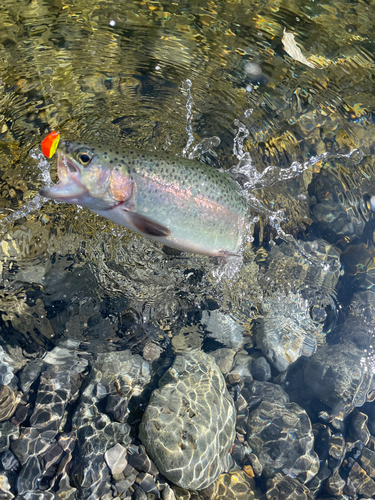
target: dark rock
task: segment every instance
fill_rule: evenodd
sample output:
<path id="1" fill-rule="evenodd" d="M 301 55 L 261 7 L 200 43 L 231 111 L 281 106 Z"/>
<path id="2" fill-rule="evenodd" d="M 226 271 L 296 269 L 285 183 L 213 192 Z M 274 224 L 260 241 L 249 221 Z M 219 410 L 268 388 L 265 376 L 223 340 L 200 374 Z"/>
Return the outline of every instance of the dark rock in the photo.
<path id="1" fill-rule="evenodd" d="M 63 449 L 59 446 L 59 444 L 55 442 L 48 449 L 41 457 L 44 470 L 48 469 L 54 464 L 60 461 L 60 459 L 63 453 Z"/>
<path id="2" fill-rule="evenodd" d="M 307 364 L 304 376 L 306 384 L 312 388 L 318 398 L 332 409 L 332 417 L 342 420 L 356 407 L 362 406 L 368 399 L 373 397 L 372 378 L 372 371 L 368 369 L 362 362 L 363 356 L 363 352 L 352 344 L 331 345 L 320 346 L 318 350 L 311 358 Z"/>
<path id="3" fill-rule="evenodd" d="M 251 373 L 254 379 L 258 381 L 268 381 L 271 377 L 271 368 L 269 364 L 265 358 L 261 356 L 252 360 L 251 367 Z"/>
<path id="4" fill-rule="evenodd" d="M 8 449 L 10 445 L 11 439 L 14 440 L 18 438 L 19 436 L 19 429 L 17 426 L 10 422 L 4 422 L 0 423 L 0 453 Z"/>
<path id="5" fill-rule="evenodd" d="M 26 463 L 31 456 L 35 456 L 40 454 L 46 451 L 50 445 L 50 440 L 46 439 L 40 435 L 39 430 L 32 428 L 22 428 L 20 433 L 19 438 L 11 443 L 11 449 L 22 465 Z"/>
<path id="6" fill-rule="evenodd" d="M 154 495 L 157 499 L 160 498 L 160 493 L 154 480 L 152 476 L 149 474 L 142 472 L 137 476 L 136 480 L 136 484 L 146 493 L 150 493 Z"/>
<path id="7" fill-rule="evenodd" d="M 132 500 L 148 500 L 147 497 L 146 493 L 141 489 L 143 488 L 138 487 L 135 491 L 132 496 Z"/>
<path id="8" fill-rule="evenodd" d="M 39 481 L 42 476 L 43 469 L 39 460 L 37 456 L 31 456 L 27 461 L 20 471 L 18 476 L 17 485 L 17 490 L 20 495 L 26 492 L 39 489 Z"/>
<path id="9" fill-rule="evenodd" d="M 263 473 L 269 478 L 280 472 L 295 477 L 304 483 L 310 480 L 317 474 L 319 467 L 319 459 L 313 448 L 313 434 L 309 418 L 305 411 L 298 405 L 294 403 L 287 403 L 283 405 L 275 402 L 263 401 L 257 408 L 249 413 L 248 422 L 248 431 L 247 440 L 254 453 L 258 458 L 263 467 Z"/>
<path id="10" fill-rule="evenodd" d="M 14 455 L 10 450 L 6 450 L 1 456 L 1 463 L 5 471 L 15 470 L 19 468 L 20 464 Z"/>
<path id="11" fill-rule="evenodd" d="M 140 454 L 134 454 L 129 456 L 128 459 L 128 463 L 135 469 L 141 472 L 150 473 L 151 475 L 155 475 L 158 473 L 158 469 L 155 465 L 146 454 L 142 453 Z"/>
<path id="12" fill-rule="evenodd" d="M 335 470 L 332 475 L 328 478 L 326 482 L 325 487 L 328 493 L 334 495 L 338 496 L 343 494 L 344 486 L 345 486 L 345 482 L 341 477 L 339 474 L 338 470 Z"/>
<path id="13" fill-rule="evenodd" d="M 11 420 L 13 424 L 18 425 L 22 424 L 31 414 L 31 409 L 29 405 L 27 405 L 20 403 L 17 407 L 17 408 Z"/>
<path id="14" fill-rule="evenodd" d="M 359 410 L 354 410 L 350 417 L 350 431 L 351 435 L 355 441 L 359 441 L 365 445 L 367 444 L 370 438 L 370 433 L 367 427 L 368 417 L 367 415 L 358 411 Z"/>
<path id="15" fill-rule="evenodd" d="M 375 495 L 375 482 L 366 474 L 365 470 L 361 468 L 357 462 L 354 462 L 350 471 L 347 483 L 344 489 L 344 493 L 351 495 L 354 493 L 356 494 L 365 496 L 367 499 Z"/>
<path id="16" fill-rule="evenodd" d="M 362 451 L 361 457 L 359 458 L 359 462 L 362 467 L 369 476 L 374 479 L 375 477 L 375 451 L 370 450 L 369 448 L 365 447 Z"/>
<path id="17" fill-rule="evenodd" d="M 262 401 L 278 402 L 280 404 L 284 404 L 289 403 L 289 397 L 287 393 L 278 385 L 268 382 L 252 381 L 243 388 L 241 392 L 242 396 L 246 399 L 248 406 L 250 412 L 257 407 Z"/>

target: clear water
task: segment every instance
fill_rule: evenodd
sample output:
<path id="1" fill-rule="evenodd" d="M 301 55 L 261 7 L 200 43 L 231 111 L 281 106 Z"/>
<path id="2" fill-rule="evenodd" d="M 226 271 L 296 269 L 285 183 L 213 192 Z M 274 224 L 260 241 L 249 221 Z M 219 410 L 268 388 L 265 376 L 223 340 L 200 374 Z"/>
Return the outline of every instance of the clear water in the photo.
<path id="1" fill-rule="evenodd" d="M 352 341 L 363 351 L 363 362 L 372 373 L 372 341 L 374 329 L 374 220 L 370 198 L 375 195 L 374 142 L 374 5 L 370 2 L 264 1 L 225 2 L 199 1 L 78 1 L 3 1 L 0 7 L 0 341 L 5 348 L 22 349 L 26 356 L 39 355 L 69 338 L 86 343 L 91 353 L 129 348 L 140 354 L 150 340 L 161 347 L 168 362 L 192 345 L 207 351 L 226 346 L 227 336 L 241 331 L 248 354 L 257 350 L 256 331 L 275 295 L 282 303 L 279 310 L 298 309 L 302 301 L 293 294 L 307 293 L 307 309 L 318 326 L 320 343 L 337 344 Z M 80 207 L 51 202 L 39 196 L 38 190 L 57 181 L 56 159 L 47 160 L 40 152 L 40 141 L 54 128 L 64 136 L 154 151 L 170 151 L 178 157 L 196 158 L 235 175 L 252 211 L 241 257 L 220 262 L 208 257 L 171 252 Z M 218 309 L 225 324 L 223 338 L 212 336 L 204 317 Z M 329 260 L 330 244 L 339 255 L 338 260 Z M 305 245 L 324 238 L 327 247 Z M 273 257 L 279 246 L 290 257 Z M 284 30 L 295 37 L 286 46 Z M 304 400 L 299 385 L 294 400 Z M 337 274 L 338 282 L 331 286 L 330 276 Z M 272 376 L 277 380 L 278 372 L 273 366 Z"/>

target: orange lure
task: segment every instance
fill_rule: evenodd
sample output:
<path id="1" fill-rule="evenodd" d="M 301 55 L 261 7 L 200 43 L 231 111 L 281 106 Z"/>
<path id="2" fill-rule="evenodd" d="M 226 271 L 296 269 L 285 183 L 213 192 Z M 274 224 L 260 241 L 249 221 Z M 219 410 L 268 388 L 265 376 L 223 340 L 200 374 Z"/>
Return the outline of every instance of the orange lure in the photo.
<path id="1" fill-rule="evenodd" d="M 51 131 L 42 142 L 41 144 L 42 150 L 43 155 L 49 158 L 51 158 L 54 154 L 56 150 L 59 143 L 60 137 L 60 133 L 55 131 Z"/>

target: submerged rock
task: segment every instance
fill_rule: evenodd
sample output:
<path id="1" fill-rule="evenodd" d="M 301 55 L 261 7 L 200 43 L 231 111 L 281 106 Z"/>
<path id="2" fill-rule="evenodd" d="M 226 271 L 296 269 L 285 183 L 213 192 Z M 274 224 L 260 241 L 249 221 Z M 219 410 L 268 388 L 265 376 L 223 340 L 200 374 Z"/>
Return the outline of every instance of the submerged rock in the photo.
<path id="1" fill-rule="evenodd" d="M 297 480 L 293 478 L 286 476 L 283 477 L 281 474 L 277 474 L 274 479 L 267 481 L 267 487 L 266 500 L 314 500 L 314 497 L 307 487 L 302 484 Z"/>
<path id="2" fill-rule="evenodd" d="M 21 396 L 19 392 L 12 390 L 9 386 L 0 386 L 0 422 L 10 419 L 15 412 L 18 404 L 20 402 Z"/>
<path id="3" fill-rule="evenodd" d="M 317 474 L 319 467 L 319 458 L 313 449 L 314 439 L 310 420 L 305 410 L 295 403 L 288 403 L 282 404 L 278 402 L 265 400 L 260 403 L 258 407 L 249 413 L 247 424 L 247 441 L 263 467 L 263 472 L 266 477 L 271 477 L 280 471 L 305 483 L 310 480 Z"/>
<path id="4" fill-rule="evenodd" d="M 262 351 L 277 369 L 281 372 L 285 371 L 292 363 L 302 356 L 310 357 L 316 350 L 319 337 L 322 331 L 322 326 L 312 321 L 310 314 L 309 305 L 308 301 L 303 299 L 301 295 L 292 293 L 287 294 L 279 293 L 277 298 L 266 298 L 263 305 L 265 315 L 259 326 L 256 336 L 257 347 Z"/>
<path id="5" fill-rule="evenodd" d="M 228 348 L 221 348 L 223 349 L 218 349 L 209 353 L 214 359 L 221 372 L 225 375 L 230 371 L 233 365 L 234 361 L 234 357 L 236 353 L 236 350 Z"/>
<path id="6" fill-rule="evenodd" d="M 10 490 L 10 484 L 6 473 L 2 472 L 4 473 L 0 473 L 0 498 L 8 500 L 10 500 L 14 498 L 14 496 Z"/>
<path id="7" fill-rule="evenodd" d="M 344 420 L 347 415 L 356 407 L 360 407 L 367 401 L 372 401 L 375 396 L 372 369 L 367 366 L 366 358 L 362 350 L 358 349 L 355 345 L 347 343 L 329 346 L 321 346 L 307 364 L 305 369 L 304 376 L 306 384 L 312 388 L 318 398 L 332 409 L 332 416 L 340 420 Z"/>
<path id="8" fill-rule="evenodd" d="M 118 351 L 116 352 L 99 354 L 91 372 L 89 382 L 82 394 L 78 407 L 73 417 L 72 428 L 77 433 L 77 444 L 74 450 L 72 471 L 70 475 L 81 499 L 100 498 L 111 493 L 111 471 L 107 463 L 114 464 L 110 458 L 111 450 L 118 444 L 123 445 L 125 450 L 130 441 L 129 435 L 130 427 L 124 421 L 127 415 L 127 405 L 132 395 L 139 395 L 150 378 L 149 366 L 140 355 L 132 355 L 130 351 Z M 105 408 L 117 421 L 113 422 L 102 410 L 102 403 L 106 401 Z M 121 466 L 126 466 L 123 455 Z"/>
<path id="9" fill-rule="evenodd" d="M 212 311 L 202 311 L 202 318 L 201 322 L 206 326 L 208 336 L 223 344 L 226 348 L 241 348 L 244 342 L 243 336 L 244 328 L 238 323 L 234 317 L 222 313 L 217 309 Z"/>
<path id="10" fill-rule="evenodd" d="M 232 471 L 228 473 L 220 475 L 216 481 L 212 485 L 205 489 L 200 491 L 197 496 L 198 500 L 255 500 L 259 498 L 260 492 L 256 487 L 254 479 L 242 471 Z"/>
<path id="11" fill-rule="evenodd" d="M 364 469 L 356 462 L 354 462 L 349 473 L 348 479 L 346 484 L 344 488 L 344 493 L 354 496 L 355 495 L 362 495 L 366 498 L 371 498 L 375 493 L 375 481 L 367 475 Z"/>
<path id="12" fill-rule="evenodd" d="M 263 401 L 276 402 L 281 405 L 289 403 L 289 397 L 288 395 L 281 386 L 268 382 L 252 381 L 243 388 L 241 392 L 247 403 L 249 410 L 253 410 Z"/>
<path id="13" fill-rule="evenodd" d="M 105 453 L 105 460 L 110 469 L 112 474 L 118 474 L 122 473 L 125 468 L 127 464 L 127 449 L 120 444 L 118 442 L 116 445 L 109 449 Z"/>
<path id="14" fill-rule="evenodd" d="M 139 435 L 149 454 L 162 474 L 173 483 L 183 488 L 198 490 L 208 487 L 228 466 L 228 453 L 234 440 L 235 432 L 235 410 L 233 401 L 226 389 L 224 378 L 212 357 L 200 351 L 195 351 L 176 357 L 172 366 L 160 380 L 159 389 L 154 391 L 142 419 Z"/>
<path id="15" fill-rule="evenodd" d="M 0 385 L 4 385 L 5 386 L 9 385 L 12 380 L 14 375 L 13 374 L 14 369 L 13 364 L 14 364 L 11 358 L 6 354 L 1 346 L 0 347 Z"/>
<path id="16" fill-rule="evenodd" d="M 303 241 L 285 242 L 272 248 L 267 259 L 269 263 L 269 267 L 262 280 L 270 296 L 275 296 L 279 293 L 286 293 L 301 294 L 303 299 L 307 300 L 313 321 L 324 322 L 326 315 L 326 308 L 329 304 L 334 307 L 332 299 L 335 295 L 335 289 L 339 279 L 341 270 L 340 253 L 334 246 L 321 239 L 317 239 L 313 241 Z"/>

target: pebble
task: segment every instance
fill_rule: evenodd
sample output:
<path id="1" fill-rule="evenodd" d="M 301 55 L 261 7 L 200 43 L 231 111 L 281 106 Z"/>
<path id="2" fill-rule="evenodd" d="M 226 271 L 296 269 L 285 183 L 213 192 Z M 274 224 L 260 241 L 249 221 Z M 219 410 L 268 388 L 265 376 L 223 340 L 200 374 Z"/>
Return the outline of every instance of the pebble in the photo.
<path id="1" fill-rule="evenodd" d="M 161 495 L 163 500 L 176 500 L 176 497 L 174 492 L 168 485 L 162 490 Z"/>
<path id="2" fill-rule="evenodd" d="M 0 423 L 11 418 L 15 412 L 21 397 L 20 393 L 11 389 L 10 387 L 3 385 L 0 388 Z"/>
<path id="3" fill-rule="evenodd" d="M 145 360 L 152 363 L 153 362 L 159 359 L 161 354 L 164 350 L 158 345 L 153 342 L 148 342 L 143 349 L 142 355 Z"/>
<path id="4" fill-rule="evenodd" d="M 104 456 L 106 462 L 110 469 L 112 474 L 121 474 L 124 470 L 127 464 L 127 450 L 121 444 L 117 443 L 116 445 L 106 451 Z"/>
<path id="5" fill-rule="evenodd" d="M 214 359 L 221 372 L 225 375 L 231 370 L 234 362 L 234 357 L 236 353 L 236 350 L 228 348 L 221 348 L 223 349 L 218 349 L 209 353 Z"/>
<path id="6" fill-rule="evenodd" d="M 129 465 L 135 469 L 141 472 L 149 473 L 155 475 L 159 472 L 155 465 L 145 453 L 139 453 L 135 454 L 129 456 L 128 461 Z"/>
<path id="7" fill-rule="evenodd" d="M 267 361 L 263 356 L 259 356 L 261 357 L 253 358 L 252 360 L 250 369 L 252 375 L 255 380 L 260 381 L 268 381 L 271 377 L 271 369 L 270 365 Z"/>

